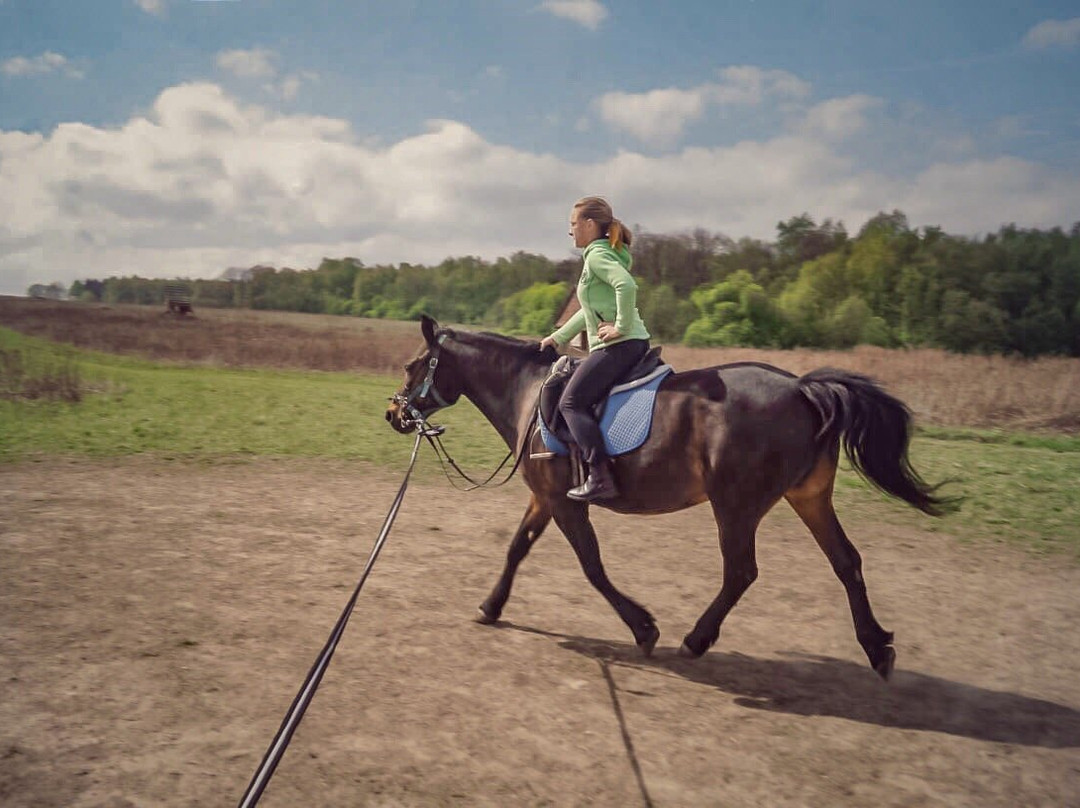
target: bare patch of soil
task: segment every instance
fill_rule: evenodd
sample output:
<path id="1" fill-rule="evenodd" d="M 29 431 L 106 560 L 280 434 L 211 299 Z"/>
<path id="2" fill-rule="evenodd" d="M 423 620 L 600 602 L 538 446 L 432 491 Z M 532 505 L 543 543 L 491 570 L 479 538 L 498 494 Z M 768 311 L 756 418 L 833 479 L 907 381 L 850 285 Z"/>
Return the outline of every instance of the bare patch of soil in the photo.
<path id="1" fill-rule="evenodd" d="M 261 805 L 545 806 L 1066 806 L 1080 800 L 1080 570 L 1057 558 L 1041 559 L 995 544 L 962 545 L 947 536 L 880 524 L 868 510 L 845 518 L 847 530 L 863 554 L 870 595 L 880 621 L 897 634 L 898 666 L 892 683 L 884 684 L 870 671 L 855 640 L 842 589 L 804 527 L 779 508 L 759 532 L 759 579 L 727 622 L 717 647 L 698 662 L 676 657 L 678 643 L 720 586 L 714 526 L 708 508 L 644 519 L 595 513 L 606 562 L 614 583 L 652 609 L 664 633 L 653 660 L 641 660 L 621 622 L 585 580 L 564 540 L 552 526 L 522 568 L 502 625 L 484 628 L 470 620 L 494 580 L 526 499 L 521 486 L 463 495 L 443 483 L 415 482 L 330 668 Z M 235 804 L 353 587 L 400 480 L 362 464 L 262 460 L 233 464 L 49 460 L 0 467 L 0 803 L 6 806 L 198 806 Z"/>

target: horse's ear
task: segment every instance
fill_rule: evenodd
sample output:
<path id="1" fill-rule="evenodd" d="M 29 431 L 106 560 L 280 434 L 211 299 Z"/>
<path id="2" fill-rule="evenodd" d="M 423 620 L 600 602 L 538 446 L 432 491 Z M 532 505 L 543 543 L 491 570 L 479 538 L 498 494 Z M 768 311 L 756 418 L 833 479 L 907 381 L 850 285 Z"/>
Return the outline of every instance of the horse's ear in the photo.
<path id="1" fill-rule="evenodd" d="M 421 317 L 421 329 L 424 338 L 429 347 L 433 347 L 436 342 L 436 334 L 439 328 L 438 324 L 434 319 L 424 313 Z"/>

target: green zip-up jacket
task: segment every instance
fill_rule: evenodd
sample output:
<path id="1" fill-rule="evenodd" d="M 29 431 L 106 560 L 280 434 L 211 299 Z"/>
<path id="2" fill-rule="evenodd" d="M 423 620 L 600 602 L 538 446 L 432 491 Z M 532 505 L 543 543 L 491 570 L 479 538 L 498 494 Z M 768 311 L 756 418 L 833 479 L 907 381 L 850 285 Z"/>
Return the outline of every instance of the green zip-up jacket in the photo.
<path id="1" fill-rule="evenodd" d="M 602 238 L 590 243 L 583 251 L 583 268 L 577 287 L 577 296 L 582 308 L 551 335 L 558 344 L 566 344 L 583 329 L 587 332 L 589 350 L 593 351 L 629 339 L 649 339 L 650 335 L 636 307 L 637 285 L 629 271 L 632 261 L 629 249 L 624 244 L 617 250 L 612 248 L 608 239 Z M 612 322 L 622 336 L 607 342 L 601 341 L 597 332 L 600 322 Z"/>

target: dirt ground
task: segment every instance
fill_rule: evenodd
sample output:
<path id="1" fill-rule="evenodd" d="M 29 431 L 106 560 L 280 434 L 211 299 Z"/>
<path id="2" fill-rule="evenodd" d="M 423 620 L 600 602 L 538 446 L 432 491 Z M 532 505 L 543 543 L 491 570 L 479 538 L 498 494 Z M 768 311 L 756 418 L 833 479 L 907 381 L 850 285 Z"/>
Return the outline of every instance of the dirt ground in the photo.
<path id="1" fill-rule="evenodd" d="M 760 578 L 728 620 L 716 648 L 697 662 L 676 657 L 678 643 L 719 587 L 719 557 L 709 508 L 644 519 L 595 513 L 609 574 L 618 586 L 654 611 L 663 634 L 653 660 L 640 659 L 629 634 L 581 573 L 567 544 L 552 526 L 524 564 L 501 625 L 487 628 L 470 621 L 495 579 L 526 499 L 522 485 L 466 494 L 430 477 L 415 481 L 324 681 L 259 805 L 272 806 L 1080 806 L 1080 568 L 993 543 L 962 544 L 946 535 L 876 522 L 873 510 L 840 515 L 863 556 L 870 595 L 880 622 L 897 633 L 898 669 L 888 685 L 872 674 L 855 640 L 843 591 L 808 533 L 784 505 L 768 517 L 759 534 Z M 268 460 L 209 464 L 138 460 L 30 462 L 0 467 L 0 799 L 3 806 L 234 806 L 350 594 L 401 479 L 363 464 Z"/>

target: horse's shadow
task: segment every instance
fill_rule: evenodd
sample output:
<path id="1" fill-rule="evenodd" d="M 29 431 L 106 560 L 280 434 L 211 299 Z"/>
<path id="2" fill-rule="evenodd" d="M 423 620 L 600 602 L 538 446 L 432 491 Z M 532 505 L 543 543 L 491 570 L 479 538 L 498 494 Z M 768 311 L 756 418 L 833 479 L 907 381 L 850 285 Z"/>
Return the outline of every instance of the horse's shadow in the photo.
<path id="1" fill-rule="evenodd" d="M 735 697 L 733 701 L 741 707 L 797 715 L 825 715 L 889 727 L 944 733 L 987 741 L 1053 748 L 1080 747 L 1080 710 L 1045 700 L 973 686 L 915 672 L 897 670 L 888 684 L 881 681 L 868 666 L 830 657 L 791 653 L 780 659 L 761 659 L 737 653 L 711 652 L 696 661 L 679 657 L 674 649 L 658 648 L 652 658 L 644 659 L 633 644 L 556 633 L 500 621 L 502 627 L 558 639 L 559 646 L 610 665 L 675 676 L 712 687 Z"/>

